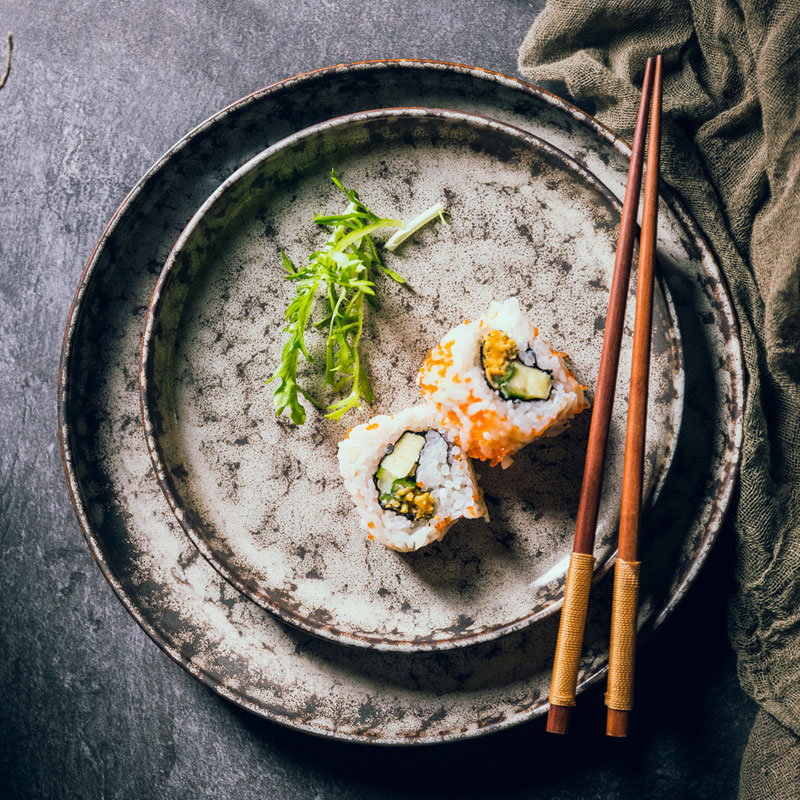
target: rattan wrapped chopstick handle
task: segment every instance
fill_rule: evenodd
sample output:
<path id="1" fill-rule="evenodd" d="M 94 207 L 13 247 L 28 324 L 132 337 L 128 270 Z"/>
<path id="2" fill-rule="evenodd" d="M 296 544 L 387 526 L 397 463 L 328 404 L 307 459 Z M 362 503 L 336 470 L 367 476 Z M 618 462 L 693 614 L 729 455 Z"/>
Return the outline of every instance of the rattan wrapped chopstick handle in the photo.
<path id="1" fill-rule="evenodd" d="M 605 703 L 608 708 L 621 711 L 630 711 L 633 707 L 633 684 L 638 603 L 640 562 L 629 562 L 618 558 L 615 565 L 609 659 L 608 687 L 605 697 Z"/>
<path id="2" fill-rule="evenodd" d="M 594 555 L 572 552 L 566 580 L 564 603 L 562 608 L 549 697 L 550 703 L 558 706 L 571 707 L 575 705 L 576 686 L 589 598 L 595 560 Z"/>

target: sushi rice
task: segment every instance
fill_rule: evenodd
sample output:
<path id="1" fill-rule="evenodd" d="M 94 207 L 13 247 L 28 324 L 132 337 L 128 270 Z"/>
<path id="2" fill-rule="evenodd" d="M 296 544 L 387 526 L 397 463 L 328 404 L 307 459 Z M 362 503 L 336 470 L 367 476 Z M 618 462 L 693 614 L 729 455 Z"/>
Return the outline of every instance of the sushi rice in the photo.
<path id="1" fill-rule="evenodd" d="M 587 387 L 579 384 L 565 363 L 564 354 L 554 351 L 538 334 L 538 330 L 522 311 L 516 297 L 501 303 L 493 302 L 488 311 L 476 322 L 467 321 L 451 330 L 429 353 L 418 376 L 418 384 L 425 401 L 436 409 L 438 422 L 469 457 L 509 466 L 513 454 L 536 438 L 545 435 L 554 435 L 568 426 L 570 418 L 589 407 L 584 394 Z M 490 331 L 499 331 L 514 342 L 521 361 L 529 363 L 541 377 L 542 372 L 549 373 L 549 394 L 539 399 L 509 399 L 489 383 L 484 369 L 482 348 Z"/>
<path id="2" fill-rule="evenodd" d="M 434 541 L 441 540 L 452 525 L 460 518 L 488 517 L 481 493 L 475 479 L 471 463 L 461 448 L 452 442 L 452 436 L 439 423 L 439 415 L 431 406 L 417 405 L 392 415 L 378 415 L 368 422 L 351 429 L 339 445 L 338 458 L 345 486 L 352 496 L 368 538 L 389 548 L 404 552 L 417 550 Z M 382 462 L 408 431 L 425 437 L 413 477 L 417 487 L 414 491 L 428 493 L 432 502 L 432 510 L 427 518 L 413 518 L 413 514 L 404 515 L 382 505 L 376 477 Z"/>

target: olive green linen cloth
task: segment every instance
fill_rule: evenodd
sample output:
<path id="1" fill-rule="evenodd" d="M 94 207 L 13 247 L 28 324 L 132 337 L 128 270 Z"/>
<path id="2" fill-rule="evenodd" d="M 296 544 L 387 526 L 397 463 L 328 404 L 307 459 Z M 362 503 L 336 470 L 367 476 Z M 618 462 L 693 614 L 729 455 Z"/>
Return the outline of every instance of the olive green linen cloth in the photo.
<path id="1" fill-rule="evenodd" d="M 693 0 L 550 0 L 525 39 L 520 52 L 520 71 L 532 80 L 561 83 L 579 105 L 589 106 L 603 123 L 631 141 L 646 57 L 661 52 L 664 57 L 662 176 L 684 201 L 710 241 L 724 273 L 739 319 L 748 377 L 739 493 L 733 511 L 738 537 L 737 573 L 738 589 L 731 603 L 729 625 L 743 687 L 761 706 L 742 764 L 740 798 L 800 798 L 800 635 L 800 0 Z"/>

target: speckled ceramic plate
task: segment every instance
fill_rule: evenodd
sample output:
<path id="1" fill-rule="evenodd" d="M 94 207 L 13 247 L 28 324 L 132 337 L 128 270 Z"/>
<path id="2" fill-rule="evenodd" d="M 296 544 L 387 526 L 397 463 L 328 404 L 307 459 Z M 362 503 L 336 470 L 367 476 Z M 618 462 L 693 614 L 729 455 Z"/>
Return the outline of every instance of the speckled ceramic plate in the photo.
<path id="1" fill-rule="evenodd" d="M 139 419 L 138 359 L 145 314 L 158 276 L 175 241 L 201 204 L 229 174 L 274 142 L 309 125 L 344 113 L 388 105 L 425 105 L 479 112 L 525 128 L 560 148 L 599 177 L 618 198 L 623 195 L 630 149 L 609 131 L 567 103 L 523 82 L 477 69 L 426 62 L 397 61 L 359 64 L 322 70 L 266 88 L 217 114 L 174 146 L 139 183 L 116 212 L 87 264 L 67 321 L 59 383 L 59 431 L 68 485 L 86 541 L 104 574 L 132 616 L 169 656 L 216 692 L 240 706 L 282 724 L 321 735 L 352 740 L 399 744 L 445 741 L 480 735 L 528 720 L 545 712 L 558 616 L 488 643 L 436 653 L 395 653 L 343 647 L 290 626 L 243 597 L 204 560 L 177 524 L 154 478 Z M 659 221 L 659 255 L 662 275 L 674 299 L 685 352 L 686 390 L 681 428 L 670 473 L 643 526 L 643 566 L 639 628 L 642 640 L 661 624 L 697 574 L 716 536 L 733 487 L 741 438 L 742 361 L 732 310 L 718 270 L 702 236 L 675 199 L 664 192 Z M 607 575 L 594 588 L 578 689 L 600 681 L 606 670 L 611 581 Z"/>
<path id="2" fill-rule="evenodd" d="M 385 649 L 424 650 L 470 644 L 523 628 L 560 607 L 572 540 L 589 414 L 565 436 L 544 440 L 520 454 L 508 470 L 478 467 L 492 522 L 462 520 L 439 542 L 418 553 L 396 553 L 367 540 L 339 475 L 336 447 L 350 425 L 421 402 L 414 380 L 426 352 L 458 320 L 478 317 L 491 301 L 516 295 L 555 348 L 573 353 L 577 378 L 590 385 L 599 361 L 620 213 L 619 203 L 595 177 L 554 147 L 524 131 L 486 118 L 445 110 L 393 109 L 361 113 L 322 123 L 277 144 L 240 169 L 209 198 L 180 237 L 158 281 L 144 329 L 140 377 L 144 426 L 157 477 L 178 520 L 212 565 L 250 598 L 298 627 L 345 643 Z M 311 407 L 303 427 L 275 417 L 265 377 L 280 363 L 285 309 L 296 287 L 282 278 L 281 248 L 298 264 L 330 235 L 311 222 L 315 210 L 335 214 L 347 201 L 330 180 L 330 165 L 380 216 L 410 218 L 439 200 L 449 207 L 449 225 L 428 227 L 385 262 L 411 281 L 406 287 L 376 276 L 380 307 L 368 311 L 363 346 L 377 399 L 374 406 L 335 422 Z M 648 477 L 664 474 L 681 416 L 683 377 L 678 340 L 663 295 L 657 291 L 648 432 Z M 614 551 L 626 409 L 618 402 L 610 437 L 611 458 L 596 549 L 601 572 Z M 627 335 L 622 349 L 619 394 L 625 397 L 632 339 Z M 305 368 L 299 378 L 319 396 L 318 370 Z M 319 351 L 325 337 L 309 334 L 309 346 Z"/>

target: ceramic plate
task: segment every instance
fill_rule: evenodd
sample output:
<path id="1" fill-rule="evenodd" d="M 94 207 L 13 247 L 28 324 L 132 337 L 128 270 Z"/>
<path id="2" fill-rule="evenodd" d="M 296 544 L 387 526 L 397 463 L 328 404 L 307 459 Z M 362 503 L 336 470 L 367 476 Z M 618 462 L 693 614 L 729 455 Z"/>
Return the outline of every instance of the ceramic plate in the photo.
<path id="1" fill-rule="evenodd" d="M 68 487 L 91 552 L 128 611 L 166 654 L 221 696 L 257 714 L 293 728 L 340 739 L 398 744 L 430 743 L 482 735 L 545 714 L 557 623 L 556 615 L 525 630 L 476 646 L 431 653 L 396 653 L 343 647 L 289 626 L 245 598 L 202 558 L 176 521 L 155 480 L 139 419 L 138 360 L 145 315 L 156 281 L 176 240 L 202 203 L 235 170 L 276 141 L 307 126 L 346 113 L 389 105 L 428 105 L 481 113 L 527 129 L 559 148 L 596 174 L 618 198 L 624 191 L 630 148 L 581 111 L 531 85 L 482 70 L 431 62 L 388 61 L 330 68 L 277 84 L 227 108 L 181 140 L 147 174 L 116 211 L 84 270 L 67 322 L 59 379 L 59 432 Z M 690 586 L 715 539 L 734 484 L 741 437 L 743 370 L 733 313 L 717 267 L 699 231 L 673 196 L 662 194 L 658 244 L 661 272 L 674 300 L 685 353 L 686 390 L 681 428 L 669 477 L 643 525 L 643 565 L 639 627 L 641 641 L 656 630 Z M 579 677 L 579 692 L 602 680 L 607 667 L 610 574 L 595 585 Z"/>
<path id="2" fill-rule="evenodd" d="M 526 132 L 489 119 L 444 110 L 390 109 L 340 118 L 303 131 L 264 152 L 223 183 L 192 220 L 167 261 L 155 290 L 143 337 L 141 377 L 143 420 L 157 476 L 182 527 L 216 568 L 251 599 L 297 626 L 344 643 L 384 649 L 423 650 L 474 643 L 518 630 L 560 607 L 574 526 L 590 415 L 584 414 L 566 436 L 545 439 L 519 454 L 509 469 L 477 467 L 492 521 L 460 521 L 444 539 L 417 553 L 395 553 L 367 540 L 338 472 L 337 445 L 351 425 L 421 402 L 414 378 L 429 348 L 464 317 L 477 318 L 492 301 L 515 295 L 556 350 L 570 352 L 578 381 L 590 384 L 597 373 L 620 215 L 619 203 L 597 179 L 557 149 Z M 379 216 L 410 219 L 439 200 L 449 209 L 449 225 L 431 225 L 384 262 L 410 280 L 407 286 L 376 276 L 379 307 L 368 311 L 363 346 L 377 402 L 337 422 L 311 407 L 303 427 L 273 416 L 270 387 L 263 380 L 280 364 L 285 310 L 297 286 L 283 278 L 281 249 L 299 266 L 330 234 L 312 223 L 314 212 L 338 213 L 348 202 L 330 180 L 331 165 Z M 662 293 L 656 292 L 647 456 L 648 478 L 664 477 L 680 419 L 683 379 L 678 339 Z M 619 402 L 610 436 L 610 461 L 596 550 L 601 571 L 614 551 L 626 410 Z M 627 335 L 622 349 L 618 393 L 625 397 L 632 339 Z M 318 370 L 308 367 L 300 372 L 300 383 L 320 396 Z M 308 344 L 323 362 L 324 337 L 311 334 Z M 632 328 L 634 302 L 629 303 L 628 329 Z"/>

